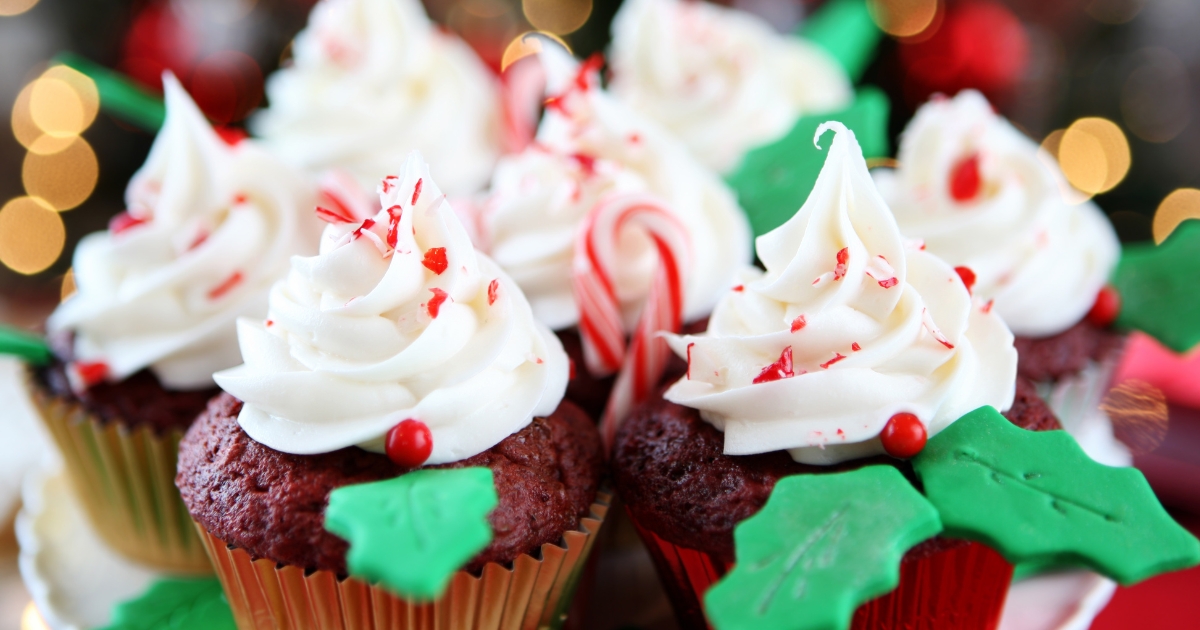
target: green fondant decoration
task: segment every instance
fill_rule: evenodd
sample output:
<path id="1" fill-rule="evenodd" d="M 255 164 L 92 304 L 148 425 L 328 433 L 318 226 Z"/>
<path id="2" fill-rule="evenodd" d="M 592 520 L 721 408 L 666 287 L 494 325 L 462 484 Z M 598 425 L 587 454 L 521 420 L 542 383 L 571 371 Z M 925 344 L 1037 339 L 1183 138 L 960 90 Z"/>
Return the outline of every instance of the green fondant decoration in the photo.
<path id="1" fill-rule="evenodd" d="M 942 530 L 937 512 L 894 467 L 876 465 L 844 473 L 795 475 L 779 480 L 762 511 L 739 524 L 734 531 L 736 563 L 732 571 L 710 589 L 704 599 L 709 622 L 718 630 L 830 630 L 848 627 L 857 605 L 894 589 L 899 580 L 899 567 L 904 552 Z"/>
<path id="2" fill-rule="evenodd" d="M 434 599 L 440 595 L 454 573 L 489 544 L 493 534 L 486 517 L 498 502 L 491 469 L 474 467 L 457 469 L 418 470 L 384 481 L 347 486 L 332 491 L 325 515 L 325 528 L 350 543 L 347 562 L 351 574 L 379 583 L 404 597 L 422 600 Z"/>
<path id="3" fill-rule="evenodd" d="M 101 630 L 237 630 L 237 626 L 220 584 L 216 579 L 178 579 L 170 578 L 156 581 L 140 596 L 117 605 L 114 609 L 111 623 Z"/>
<path id="4" fill-rule="evenodd" d="M 1143 331 L 1178 353 L 1188 352 L 1200 342 L 1200 220 L 1190 219 L 1185 221 L 1160 245 L 1145 243 L 1125 245 L 1113 279 L 1113 285 L 1120 294 L 1122 306 L 1116 323 L 1118 327 Z"/>
<path id="5" fill-rule="evenodd" d="M 928 445 L 912 462 L 930 501 L 938 508 L 948 536 L 977 540 L 997 550 L 1015 564 L 1031 563 L 1089 567 L 1127 585 L 1164 572 L 1200 564 L 1200 543 L 1165 512 L 1142 474 L 1137 469 L 1107 467 L 1092 461 L 1065 431 L 1033 432 L 1014 426 L 992 407 L 982 407 L 959 419 L 929 441 Z"/>
<path id="6" fill-rule="evenodd" d="M 44 365 L 49 363 L 52 357 L 51 351 L 44 338 L 29 333 L 5 326 L 0 326 L 0 355 L 7 355 L 14 356 L 34 365 Z"/>
<path id="7" fill-rule="evenodd" d="M 164 123 L 166 114 L 165 105 L 162 99 L 136 84 L 129 78 L 119 73 L 92 62 L 74 53 L 65 52 L 55 56 L 54 61 L 65 65 L 89 77 L 96 84 L 101 106 L 105 111 L 123 120 L 150 132 L 157 132 Z"/>
<path id="8" fill-rule="evenodd" d="M 801 117 L 791 131 L 779 141 L 755 149 L 746 154 L 741 163 L 726 179 L 738 196 L 740 205 L 746 211 L 755 235 L 761 235 L 781 225 L 794 215 L 807 199 L 825 162 L 827 152 L 816 147 L 813 141 L 816 130 L 823 122 L 840 121 L 854 132 L 866 157 L 879 157 L 888 155 L 887 123 L 890 104 L 885 94 L 876 88 L 864 88 L 858 92 L 855 102 L 847 109 L 839 112 Z"/>
<path id="9" fill-rule="evenodd" d="M 852 81 L 858 81 L 873 58 L 883 33 L 871 16 L 866 0 L 832 0 L 802 23 L 800 35 L 822 47 L 841 64 Z"/>

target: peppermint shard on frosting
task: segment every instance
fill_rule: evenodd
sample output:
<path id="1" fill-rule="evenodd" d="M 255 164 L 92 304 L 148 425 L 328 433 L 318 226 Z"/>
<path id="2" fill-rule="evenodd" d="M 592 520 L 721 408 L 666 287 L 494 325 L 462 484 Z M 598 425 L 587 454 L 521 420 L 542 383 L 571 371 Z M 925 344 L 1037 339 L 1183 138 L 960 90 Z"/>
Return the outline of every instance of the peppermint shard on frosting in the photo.
<path id="1" fill-rule="evenodd" d="M 412 154 L 398 175 L 383 178 L 378 189 L 382 209 L 372 217 L 338 218 L 330 216 L 317 257 L 294 257 L 290 274 L 272 288 L 267 320 L 239 320 L 239 336 L 245 365 L 215 375 L 219 386 L 245 402 L 238 421 L 250 437 L 276 450 L 297 454 L 323 453 L 354 445 L 394 455 L 384 441 L 394 428 L 424 425 L 433 442 L 425 464 L 453 462 L 478 454 L 558 407 L 565 390 L 570 367 L 556 336 L 536 321 L 521 291 L 492 260 L 477 252 L 419 154 Z"/>
<path id="2" fill-rule="evenodd" d="M 295 38 L 292 63 L 269 78 L 266 89 L 271 106 L 252 119 L 252 127 L 278 154 L 313 172 L 336 167 L 347 170 L 368 190 L 404 160 L 411 150 L 420 150 L 433 166 L 435 175 L 448 195 L 472 194 L 485 185 L 501 149 L 500 104 L 497 79 L 465 42 L 434 26 L 418 0 L 323 0 L 314 7 L 307 27 Z"/>
<path id="3" fill-rule="evenodd" d="M 108 231 L 88 235 L 78 244 L 73 262 L 77 291 L 48 318 L 49 330 L 73 332 L 75 359 L 97 378 L 120 380 L 149 367 L 168 389 L 187 389 L 212 387 L 212 373 L 239 364 L 235 319 L 240 316 L 260 317 L 266 313 L 268 287 L 286 272 L 290 256 L 314 252 L 321 224 L 309 214 L 316 193 L 303 177 L 248 139 L 229 146 L 214 131 L 173 75 L 164 77 L 167 116 L 145 164 L 133 178 L 126 191 L 127 210 L 112 219 Z"/>
<path id="4" fill-rule="evenodd" d="M 995 309 L 1018 336 L 1043 337 L 1061 333 L 1084 318 L 1116 266 L 1120 245 L 1108 220 L 1094 203 L 1076 198 L 1053 159 L 998 114 L 979 92 L 965 91 L 952 99 L 937 97 L 922 107 L 902 135 L 898 169 L 873 172 L 879 190 L 891 207 L 902 232 L 908 237 L 922 239 L 929 250 L 953 265 L 967 267 L 976 275 L 975 294 L 995 303 Z"/>
<path id="5" fill-rule="evenodd" d="M 622 199 L 650 197 L 677 218 L 692 252 L 684 270 L 684 319 L 693 320 L 706 316 L 719 298 L 733 283 L 736 270 L 751 259 L 749 225 L 732 192 L 716 174 L 697 162 L 677 140 L 656 123 L 633 112 L 599 86 L 599 57 L 580 65 L 561 48 L 547 41 L 540 58 L 548 77 L 548 104 L 534 143 L 522 153 L 501 159 L 479 216 L 481 240 L 489 253 L 518 283 L 529 298 L 537 317 L 555 330 L 578 325 L 580 314 L 572 279 L 572 261 L 587 218 L 599 206 Z M 658 254 L 650 238 L 632 228 L 624 230 L 609 254 L 614 269 L 613 288 L 627 332 L 632 329 L 649 291 Z"/>
<path id="6" fill-rule="evenodd" d="M 696 157 L 721 173 L 733 169 L 749 149 L 778 140 L 791 129 L 801 115 L 828 113 L 848 106 L 854 98 L 850 80 L 836 60 L 818 46 L 795 36 L 777 34 L 768 23 L 749 13 L 695 0 L 627 0 L 614 20 L 611 54 L 614 93 L 638 112 L 658 121 L 680 137 Z"/>
<path id="7" fill-rule="evenodd" d="M 671 337 L 672 350 L 688 360 L 688 374 L 667 390 L 667 400 L 700 410 L 703 418 L 725 432 L 725 453 L 750 454 L 787 449 L 798 462 L 825 464 L 884 452 L 879 436 L 892 417 L 901 414 L 914 414 L 931 437 L 971 410 L 987 404 L 1005 410 L 1013 401 L 1017 358 L 1010 330 L 984 302 L 974 300 L 953 267 L 902 238 L 892 215 L 875 188 L 854 135 L 838 123 L 828 123 L 817 131 L 836 130 L 824 168 L 809 199 L 787 223 L 757 239 L 757 252 L 767 271 L 745 269 L 741 286 L 727 294 L 716 307 L 705 335 Z"/>

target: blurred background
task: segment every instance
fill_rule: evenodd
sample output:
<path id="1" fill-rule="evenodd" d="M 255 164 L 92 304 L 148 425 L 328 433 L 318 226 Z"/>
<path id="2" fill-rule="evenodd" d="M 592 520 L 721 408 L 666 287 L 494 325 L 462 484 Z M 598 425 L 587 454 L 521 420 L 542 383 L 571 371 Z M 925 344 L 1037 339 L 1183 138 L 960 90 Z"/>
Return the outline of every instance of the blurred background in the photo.
<path id="1" fill-rule="evenodd" d="M 873 0 L 877 22 L 889 34 L 864 79 L 892 96 L 892 143 L 917 106 L 933 93 L 973 87 L 986 93 L 998 109 L 1057 156 L 1074 187 L 1096 198 L 1126 243 L 1154 238 L 1152 217 L 1164 203 L 1200 217 L 1200 127 L 1191 117 L 1200 115 L 1200 0 Z M 122 209 L 125 183 L 146 157 L 153 135 L 100 111 L 95 84 L 53 61 L 67 52 L 124 74 L 152 94 L 159 91 L 162 70 L 173 70 L 214 123 L 236 128 L 264 102 L 263 79 L 289 57 L 289 41 L 304 24 L 314 0 L 0 0 L 0 111 L 9 124 L 0 129 L 0 321 L 34 329 L 71 286 L 70 253 L 79 237 L 104 227 Z M 520 34 L 536 29 L 559 34 L 581 57 L 604 49 L 619 0 L 425 0 L 430 16 L 468 41 L 497 70 L 507 48 Z M 1169 423 L 1153 429 L 1137 458 L 1166 504 L 1189 524 L 1200 503 L 1200 412 L 1171 406 Z M 0 498 L 0 630 L 16 629 L 27 599 L 17 578 L 10 512 L 14 499 Z M 793 31 L 822 0 L 726 0 L 766 18 L 781 31 Z"/>

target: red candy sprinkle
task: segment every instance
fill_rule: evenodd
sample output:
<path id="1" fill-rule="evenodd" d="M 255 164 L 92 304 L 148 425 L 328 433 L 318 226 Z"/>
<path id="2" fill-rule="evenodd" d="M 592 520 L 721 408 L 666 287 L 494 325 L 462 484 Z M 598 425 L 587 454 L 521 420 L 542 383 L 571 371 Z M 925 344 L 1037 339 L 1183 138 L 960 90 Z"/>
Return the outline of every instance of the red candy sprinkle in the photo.
<path id="1" fill-rule="evenodd" d="M 841 279 L 846 275 L 849 255 L 848 246 L 838 251 L 836 255 L 837 264 L 834 271 L 834 280 L 836 281 Z"/>
<path id="2" fill-rule="evenodd" d="M 432 452 L 433 442 L 431 431 L 425 423 L 414 419 L 405 419 L 388 431 L 386 438 L 386 454 L 396 465 L 407 468 L 415 468 L 420 466 L 428 459 Z"/>
<path id="3" fill-rule="evenodd" d="M 394 175 L 387 175 L 381 182 L 381 187 L 383 192 L 386 193 L 390 192 L 390 190 L 393 184 L 391 182 L 398 179 L 398 177 Z"/>
<path id="4" fill-rule="evenodd" d="M 835 356 L 828 361 L 819 365 L 823 369 L 827 369 L 831 366 L 844 359 L 848 357 L 839 353 L 835 353 Z"/>
<path id="5" fill-rule="evenodd" d="M 594 175 L 596 171 L 595 167 L 596 161 L 596 157 L 582 153 L 576 153 L 571 156 L 574 160 L 576 160 L 586 175 Z"/>
<path id="6" fill-rule="evenodd" d="M 972 294 L 972 289 L 976 281 L 976 274 L 968 267 L 960 266 L 953 269 L 958 275 L 967 289 L 969 294 Z"/>
<path id="7" fill-rule="evenodd" d="M 498 279 L 493 279 L 488 286 L 488 302 L 489 306 L 493 305 L 497 299 L 499 286 Z"/>
<path id="8" fill-rule="evenodd" d="M 895 276 L 887 279 L 878 281 L 879 286 L 885 289 L 890 289 L 898 284 L 898 280 Z"/>
<path id="9" fill-rule="evenodd" d="M 737 292 L 743 292 L 744 290 L 744 285 L 739 285 L 734 286 L 732 290 L 732 291 Z"/>
<path id="10" fill-rule="evenodd" d="M 78 362 L 74 363 L 74 368 L 80 379 L 86 387 L 91 387 L 98 384 L 106 379 L 109 373 L 109 366 L 104 362 L 99 361 L 95 362 Z"/>
<path id="11" fill-rule="evenodd" d="M 387 245 L 393 249 L 397 248 L 398 240 L 398 229 L 402 214 L 401 206 L 395 205 L 387 209 L 389 217 L 389 228 L 387 236 Z"/>
<path id="12" fill-rule="evenodd" d="M 687 345 L 686 351 L 687 357 L 687 367 L 686 378 L 691 381 L 692 350 L 695 345 L 694 341 Z"/>
<path id="13" fill-rule="evenodd" d="M 417 202 L 421 193 L 423 184 L 423 179 L 419 178 L 414 187 L 414 191 L 411 200 L 411 205 L 415 205 Z"/>
<path id="14" fill-rule="evenodd" d="M 994 304 L 994 299 L 990 299 L 982 308 L 982 312 L 986 314 L 991 312 Z"/>
<path id="15" fill-rule="evenodd" d="M 234 196 L 233 201 L 233 205 L 239 205 L 247 203 L 248 197 L 243 193 L 239 193 Z"/>
<path id="16" fill-rule="evenodd" d="M 775 362 L 765 367 L 753 381 L 754 384 L 794 377 L 792 357 L 792 347 L 788 346 L 782 352 L 779 359 Z"/>
<path id="17" fill-rule="evenodd" d="M 362 237 L 364 230 L 368 230 L 372 229 L 376 222 L 372 219 L 365 219 L 359 227 L 354 230 L 352 238 L 356 240 L 356 239 Z"/>
<path id="18" fill-rule="evenodd" d="M 794 333 L 804 328 L 807 324 L 805 315 L 801 314 L 792 321 L 790 329 L 792 333 Z"/>
<path id="19" fill-rule="evenodd" d="M 885 451 L 893 457 L 903 459 L 913 458 L 924 448 L 927 441 L 927 432 L 925 427 L 914 414 L 906 412 L 900 412 L 891 417 L 881 433 L 880 438 Z"/>
<path id="20" fill-rule="evenodd" d="M 1100 290 L 1092 307 L 1086 317 L 1089 322 L 1101 328 L 1108 327 L 1115 321 L 1121 310 L 1121 297 L 1114 287 L 1106 285 Z"/>
<path id="21" fill-rule="evenodd" d="M 859 343 L 855 342 L 853 342 L 851 347 L 852 351 L 856 352 L 861 350 L 861 347 Z"/>
<path id="22" fill-rule="evenodd" d="M 242 282 L 244 278 L 242 272 L 235 271 L 221 283 L 208 292 L 208 298 L 211 300 L 217 300 L 233 289 Z"/>
<path id="23" fill-rule="evenodd" d="M 139 218 L 132 215 L 127 212 L 121 212 L 111 218 L 108 225 L 108 230 L 113 234 L 119 234 L 130 229 L 148 222 L 148 219 Z"/>
<path id="24" fill-rule="evenodd" d="M 440 275 L 448 268 L 448 264 L 445 247 L 434 247 L 426 251 L 424 257 L 422 264 L 436 275 Z"/>
<path id="25" fill-rule="evenodd" d="M 979 156 L 976 152 L 954 164 L 950 176 L 949 191 L 952 198 L 959 202 L 965 202 L 974 199 L 979 193 L 982 186 L 982 180 L 979 168 Z"/>
<path id="26" fill-rule="evenodd" d="M 440 308 L 444 302 L 448 299 L 448 295 L 444 290 L 436 288 L 430 289 L 430 290 L 434 295 L 427 304 L 427 310 L 431 318 L 435 318 L 439 315 Z"/>

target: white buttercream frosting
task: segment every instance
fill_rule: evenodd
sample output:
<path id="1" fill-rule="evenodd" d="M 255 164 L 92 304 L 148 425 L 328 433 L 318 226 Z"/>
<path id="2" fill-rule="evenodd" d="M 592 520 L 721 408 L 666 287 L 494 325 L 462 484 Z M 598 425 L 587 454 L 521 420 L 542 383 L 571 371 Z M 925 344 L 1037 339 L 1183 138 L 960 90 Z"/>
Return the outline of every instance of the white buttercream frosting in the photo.
<path id="1" fill-rule="evenodd" d="M 1035 337 L 1053 336 L 1084 318 L 1115 266 L 1121 248 L 1110 222 L 1094 203 L 1073 204 L 1064 199 L 1061 182 L 1065 180 L 1050 156 L 998 114 L 980 93 L 966 90 L 953 99 L 937 98 L 922 107 L 902 135 L 897 170 L 879 169 L 873 174 L 880 191 L 892 208 L 902 232 L 909 237 L 923 239 L 928 249 L 955 266 L 968 266 L 976 276 L 975 295 L 995 300 L 995 309 L 1017 335 Z M 958 164 L 977 155 L 981 185 L 977 196 L 960 202 L 951 193 L 951 177 Z"/>
<path id="2" fill-rule="evenodd" d="M 453 462 L 478 454 L 557 408 L 564 394 L 569 372 L 568 360 L 556 337 L 535 319 L 519 288 L 493 261 L 477 252 L 419 155 L 412 154 L 399 176 L 385 179 L 379 189 L 383 209 L 369 222 L 332 224 L 325 230 L 317 257 L 293 259 L 290 275 L 272 287 L 268 320 L 239 320 L 239 334 L 245 365 L 215 375 L 219 386 L 245 402 L 238 421 L 250 437 L 276 450 L 300 455 L 327 452 L 354 445 L 382 453 L 387 432 L 406 418 L 424 422 L 432 432 L 433 450 L 427 464 Z"/>
<path id="3" fill-rule="evenodd" d="M 420 150 L 431 164 L 436 178 L 449 195 L 469 194 L 485 186 L 500 151 L 500 104 L 497 80 L 466 43 L 450 33 L 436 29 L 418 0 L 323 0 L 314 7 L 307 27 L 294 39 L 292 64 L 269 77 L 266 90 L 270 106 L 252 119 L 252 129 L 283 157 L 315 173 L 335 166 L 350 171 L 364 188 L 371 189 L 413 150 Z"/>
<path id="4" fill-rule="evenodd" d="M 562 49 L 548 44 L 541 55 L 549 76 L 549 91 L 556 103 L 547 108 L 534 144 L 522 153 L 501 159 L 479 219 L 481 238 L 490 254 L 522 287 L 539 319 L 556 330 L 574 326 L 579 317 L 571 282 L 571 264 L 577 231 L 585 216 L 605 197 L 626 193 L 649 193 L 680 218 L 688 233 L 692 251 L 684 292 L 685 320 L 705 317 L 722 294 L 734 283 L 736 271 L 751 259 L 749 225 L 731 190 L 714 173 L 696 161 L 679 142 L 657 124 L 633 112 L 599 88 L 595 72 L 578 66 Z M 631 329 L 651 284 L 658 255 L 646 235 L 630 230 L 622 237 L 615 287 L 627 324 Z"/>
<path id="5" fill-rule="evenodd" d="M 720 300 L 705 335 L 670 337 L 671 349 L 689 361 L 689 373 L 666 392 L 667 400 L 701 410 L 702 417 L 725 433 L 725 452 L 737 455 L 788 449 L 798 462 L 825 464 L 884 452 L 877 436 L 894 413 L 915 413 L 931 437 L 968 412 L 986 404 L 1007 410 L 1014 396 L 1017 357 L 1011 333 L 997 315 L 971 297 L 953 267 L 903 239 L 886 204 L 877 193 L 854 135 L 836 122 L 825 124 L 838 131 L 814 189 L 802 208 L 785 224 L 757 239 L 757 252 L 767 271 L 745 270 L 743 285 Z M 775 366 L 775 381 L 761 376 L 788 355 L 791 367 Z"/>
<path id="6" fill-rule="evenodd" d="M 692 153 L 709 166 L 723 173 L 737 166 L 743 155 L 753 147 L 773 142 L 789 132 L 800 115 L 830 112 L 846 106 L 854 99 L 851 82 L 839 64 L 821 48 L 798 37 L 778 34 L 765 21 L 749 13 L 695 0 L 626 0 L 614 21 L 610 61 L 613 72 L 612 91 L 634 109 L 659 122 L 683 139 Z"/>
<path id="7" fill-rule="evenodd" d="M 211 388 L 213 372 L 239 364 L 235 318 L 266 314 L 268 287 L 286 272 L 291 255 L 315 252 L 321 224 L 311 215 L 316 193 L 300 174 L 248 139 L 230 147 L 216 134 L 173 76 L 164 77 L 167 115 L 146 162 L 131 181 L 126 192 L 128 215 L 135 224 L 122 230 L 96 233 L 83 238 L 75 251 L 73 265 L 77 292 L 54 311 L 47 324 L 51 331 L 71 330 L 75 336 L 76 360 L 107 363 L 109 378 L 119 380 L 149 366 L 166 387 L 173 389 Z"/>

